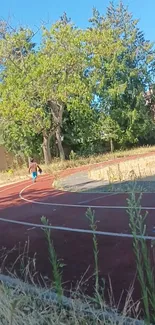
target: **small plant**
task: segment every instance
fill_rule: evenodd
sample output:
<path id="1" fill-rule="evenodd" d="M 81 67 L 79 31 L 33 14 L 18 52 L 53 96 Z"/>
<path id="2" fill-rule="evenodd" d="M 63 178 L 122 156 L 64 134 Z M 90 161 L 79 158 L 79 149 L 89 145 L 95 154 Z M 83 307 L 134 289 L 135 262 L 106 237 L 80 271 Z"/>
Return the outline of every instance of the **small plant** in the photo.
<path id="1" fill-rule="evenodd" d="M 62 268 L 64 267 L 64 263 L 63 265 L 60 260 L 58 260 L 54 246 L 53 242 L 51 239 L 51 230 L 47 228 L 43 228 L 48 245 L 49 256 L 50 262 L 52 266 L 52 271 L 54 280 L 53 282 L 54 288 L 59 297 L 60 298 L 61 298 L 63 294 L 62 279 Z M 49 220 L 44 217 L 43 218 L 42 216 L 41 221 L 44 226 L 49 226 Z"/>
<path id="2" fill-rule="evenodd" d="M 90 228 L 94 231 L 93 236 L 93 251 L 94 255 L 95 273 L 95 297 L 96 302 L 98 302 L 101 306 L 101 303 L 104 299 L 104 284 L 102 290 L 101 289 L 99 285 L 99 273 L 98 256 L 98 252 L 99 254 L 98 248 L 98 244 L 97 237 L 95 233 L 95 232 L 97 229 L 97 227 L 95 219 L 95 215 L 94 211 L 90 210 L 92 209 L 90 207 L 86 212 L 86 216 L 90 222 Z M 100 291 L 102 291 L 102 297 L 101 299 Z M 103 285 L 104 283 L 104 278 L 103 280 Z"/>
<path id="3" fill-rule="evenodd" d="M 8 175 L 11 176 L 15 173 L 14 172 L 13 169 L 9 169 L 7 172 Z"/>
<path id="4" fill-rule="evenodd" d="M 143 217 L 141 211 L 141 202 L 142 194 L 139 195 L 138 199 L 136 199 L 135 190 L 133 190 L 130 196 L 127 200 L 128 204 L 128 208 L 127 212 L 128 212 L 130 221 L 129 225 L 132 232 L 133 238 L 133 247 L 136 259 L 136 263 L 138 275 L 139 280 L 141 288 L 144 307 L 146 320 L 149 325 L 151 321 L 155 323 L 155 281 L 152 268 L 147 246 L 146 239 L 145 241 L 146 229 L 145 220 L 147 216 L 147 212 Z"/>
<path id="5" fill-rule="evenodd" d="M 69 156 L 69 160 L 76 160 L 77 159 L 77 155 L 72 149 Z"/>
<path id="6" fill-rule="evenodd" d="M 118 178 L 121 183 L 123 180 L 123 176 L 120 168 L 120 164 L 118 164 Z"/>
<path id="7" fill-rule="evenodd" d="M 142 173 L 141 172 L 139 163 L 136 165 L 138 166 L 139 178 L 142 178 Z M 150 176 L 151 174 L 151 169 L 150 171 Z"/>

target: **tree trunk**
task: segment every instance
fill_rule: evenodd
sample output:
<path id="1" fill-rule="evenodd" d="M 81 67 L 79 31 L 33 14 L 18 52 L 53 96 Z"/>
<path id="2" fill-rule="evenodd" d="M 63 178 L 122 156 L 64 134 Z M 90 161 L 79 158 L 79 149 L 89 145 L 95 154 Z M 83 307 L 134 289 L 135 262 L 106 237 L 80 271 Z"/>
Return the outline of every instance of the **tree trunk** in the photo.
<path id="1" fill-rule="evenodd" d="M 60 126 L 58 126 L 56 132 L 56 136 L 59 152 L 60 158 L 61 160 L 65 160 L 65 156 L 64 149 L 63 149 L 61 137 Z"/>
<path id="2" fill-rule="evenodd" d="M 43 143 L 42 145 L 44 157 L 44 161 L 46 165 L 50 164 L 51 162 L 51 157 L 50 146 L 50 142 L 51 136 L 47 135 L 48 134 L 43 134 Z"/>
<path id="3" fill-rule="evenodd" d="M 59 103 L 55 101 L 51 100 L 52 101 L 48 101 L 48 105 L 50 106 L 51 110 L 51 114 L 53 118 L 54 124 L 56 125 L 56 129 L 55 133 L 58 147 L 59 151 L 59 153 L 61 160 L 65 160 L 65 155 L 64 150 L 62 144 L 61 133 L 62 119 L 65 106 L 63 102 Z"/>
<path id="4" fill-rule="evenodd" d="M 110 139 L 110 148 L 112 154 L 114 151 L 114 146 L 113 139 Z"/>

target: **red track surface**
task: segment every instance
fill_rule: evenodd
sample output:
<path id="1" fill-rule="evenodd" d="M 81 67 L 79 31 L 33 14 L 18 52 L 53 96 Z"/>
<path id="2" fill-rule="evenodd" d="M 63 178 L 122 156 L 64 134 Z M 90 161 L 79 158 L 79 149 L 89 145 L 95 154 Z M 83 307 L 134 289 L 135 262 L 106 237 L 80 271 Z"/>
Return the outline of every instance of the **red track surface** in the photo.
<path id="1" fill-rule="evenodd" d="M 85 216 L 86 208 L 56 206 L 35 204 L 24 201 L 19 198 L 19 193 L 22 189 L 31 184 L 30 180 L 0 188 L 0 217 L 3 218 L 40 224 L 40 219 L 43 215 L 47 217 L 52 226 L 57 226 L 84 229 L 90 229 L 88 221 Z M 132 248 L 132 239 L 128 238 L 116 237 L 98 236 L 99 260 L 100 275 L 106 279 L 111 278 L 115 298 L 118 300 L 123 290 L 126 292 L 134 279 L 136 270 Z M 52 236 L 58 257 L 63 259 L 65 265 L 63 273 L 63 279 L 67 284 L 68 287 L 80 280 L 84 273 L 89 268 L 84 280 L 93 274 L 94 263 L 93 254 L 92 235 L 83 233 L 78 233 L 52 230 Z M 38 178 L 37 183 L 26 189 L 22 194 L 25 199 L 48 203 L 74 204 L 100 206 L 127 206 L 126 202 L 127 194 L 122 194 L 110 195 L 98 193 L 98 194 L 71 193 L 59 191 L 52 188 L 52 177 L 42 177 Z M 43 232 L 41 229 L 2 222 L 0 222 L 0 247 L 4 246 L 10 249 L 20 242 L 24 245 L 25 241 L 30 237 L 30 256 L 37 252 L 37 269 L 44 275 L 51 277 L 51 268 L 48 259 L 48 252 L 46 243 Z M 120 208 L 114 209 L 107 208 L 99 209 L 94 208 L 96 217 L 98 230 L 106 232 L 130 233 L 128 222 L 128 216 L 125 210 Z M 149 210 L 147 221 L 147 234 L 153 236 L 153 231 L 155 210 Z M 155 207 L 155 194 L 144 194 L 142 202 L 143 206 L 151 207 Z M 137 282 L 135 284 L 135 298 L 139 297 L 139 290 Z M 147 245 L 151 246 L 149 240 Z"/>

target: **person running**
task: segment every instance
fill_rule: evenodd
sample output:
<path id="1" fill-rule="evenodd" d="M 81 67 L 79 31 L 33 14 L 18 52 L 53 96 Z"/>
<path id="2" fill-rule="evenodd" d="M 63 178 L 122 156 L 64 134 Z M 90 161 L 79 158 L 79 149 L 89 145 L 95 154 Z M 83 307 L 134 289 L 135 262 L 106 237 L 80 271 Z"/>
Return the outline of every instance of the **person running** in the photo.
<path id="1" fill-rule="evenodd" d="M 38 170 L 40 174 L 42 171 L 38 164 L 37 164 L 33 158 L 30 158 L 29 169 L 29 173 L 31 173 L 33 182 L 36 182 L 37 176 L 37 170 Z"/>

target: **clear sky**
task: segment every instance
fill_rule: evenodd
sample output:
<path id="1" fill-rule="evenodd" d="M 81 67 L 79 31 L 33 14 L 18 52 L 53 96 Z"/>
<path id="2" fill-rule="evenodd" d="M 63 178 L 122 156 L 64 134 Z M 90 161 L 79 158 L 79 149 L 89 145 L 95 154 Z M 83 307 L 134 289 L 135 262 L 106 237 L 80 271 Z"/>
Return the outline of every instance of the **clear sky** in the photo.
<path id="1" fill-rule="evenodd" d="M 22 25 L 36 29 L 43 23 L 51 23 L 58 19 L 63 13 L 65 11 L 67 14 L 78 27 L 85 28 L 88 24 L 88 20 L 91 16 L 93 6 L 96 7 L 101 13 L 105 13 L 107 5 L 109 4 L 109 0 L 45 0 L 1 0 L 0 19 L 9 19 L 13 25 Z M 139 18 L 140 20 L 139 26 L 145 33 L 146 38 L 152 41 L 155 41 L 155 0 L 123 0 L 124 4 L 128 5 L 130 10 L 133 14 L 135 18 Z M 117 3 L 116 0 L 113 2 Z"/>

